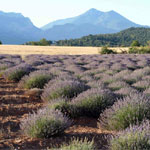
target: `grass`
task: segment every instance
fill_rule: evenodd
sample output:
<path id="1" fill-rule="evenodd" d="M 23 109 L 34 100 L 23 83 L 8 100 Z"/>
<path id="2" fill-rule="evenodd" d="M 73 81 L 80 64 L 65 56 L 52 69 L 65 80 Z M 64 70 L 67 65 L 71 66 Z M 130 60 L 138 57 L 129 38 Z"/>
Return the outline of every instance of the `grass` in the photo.
<path id="1" fill-rule="evenodd" d="M 29 55 L 31 54 L 35 54 L 52 55 L 75 55 L 92 54 L 99 54 L 98 51 L 99 47 L 74 47 L 52 46 L 33 46 L 17 45 L 0 45 L 0 54 L 10 54 L 14 55 L 17 54 L 23 56 Z M 124 48 L 118 47 L 114 48 L 110 48 L 118 52 L 125 51 L 127 51 L 128 48 L 122 47 Z"/>

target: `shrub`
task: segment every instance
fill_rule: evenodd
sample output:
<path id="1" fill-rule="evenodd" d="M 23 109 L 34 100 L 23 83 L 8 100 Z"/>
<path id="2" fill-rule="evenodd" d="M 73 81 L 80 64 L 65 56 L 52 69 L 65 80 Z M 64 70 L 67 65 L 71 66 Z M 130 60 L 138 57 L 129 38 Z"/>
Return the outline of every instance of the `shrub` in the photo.
<path id="1" fill-rule="evenodd" d="M 50 46 L 52 43 L 52 41 L 47 40 L 44 38 L 39 41 L 38 42 L 34 41 L 27 42 L 23 45 L 30 45 L 43 46 Z"/>
<path id="2" fill-rule="evenodd" d="M 101 54 L 115 54 L 117 53 L 112 50 L 107 48 L 109 47 L 105 46 L 103 47 L 102 48 L 99 52 Z"/>
<path id="3" fill-rule="evenodd" d="M 126 96 L 131 94 L 129 93 L 135 93 L 139 92 L 135 89 L 131 87 L 125 87 L 121 88 L 121 89 L 114 92 L 115 93 L 121 96 L 121 97 Z"/>
<path id="4" fill-rule="evenodd" d="M 114 91 L 118 90 L 124 87 L 128 87 L 129 86 L 126 82 L 120 81 L 116 81 L 118 82 L 114 82 L 108 85 L 108 88 Z"/>
<path id="5" fill-rule="evenodd" d="M 136 47 L 133 47 L 129 48 L 129 49 L 128 53 L 131 54 L 149 54 L 150 52 L 150 47 L 142 47 L 138 48 Z"/>
<path id="6" fill-rule="evenodd" d="M 42 89 L 45 84 L 51 79 L 51 77 L 47 75 L 40 75 L 38 76 L 37 76 L 33 78 L 32 78 L 26 82 L 25 87 L 25 88 L 29 89 L 34 88 L 41 88 Z"/>
<path id="7" fill-rule="evenodd" d="M 30 137 L 37 138 L 50 138 L 50 137 L 59 135 L 63 133 L 65 129 L 69 127 L 71 124 L 71 122 L 67 117 L 63 116 L 61 112 L 52 110 L 47 107 L 43 109 L 40 109 L 37 113 L 29 114 L 28 118 L 24 119 L 21 124 L 20 127 L 24 134 Z"/>
<path id="8" fill-rule="evenodd" d="M 126 69 L 126 66 L 117 62 L 118 63 L 113 64 L 111 67 L 111 68 L 113 71 L 114 72 L 119 72 Z"/>
<path id="9" fill-rule="evenodd" d="M 20 81 L 20 80 L 23 76 L 29 74 L 32 70 L 33 72 L 33 69 L 30 65 L 26 64 L 22 64 L 18 65 L 14 67 L 8 69 L 4 72 L 3 77 L 9 80 L 15 81 L 16 82 Z"/>
<path id="10" fill-rule="evenodd" d="M 89 87 L 94 88 L 102 88 L 102 89 L 106 88 L 103 82 L 99 80 L 92 80 L 91 82 L 90 80 L 87 84 Z"/>
<path id="11" fill-rule="evenodd" d="M 0 71 L 3 71 L 13 66 L 13 64 L 7 63 L 3 63 L 5 64 L 0 64 Z"/>
<path id="12" fill-rule="evenodd" d="M 115 101 L 116 95 L 114 95 L 111 91 L 98 88 L 92 88 L 94 89 L 90 89 L 78 95 L 78 97 L 74 99 L 71 103 L 74 107 L 75 108 L 74 110 L 75 116 L 83 116 L 94 117 L 98 117 L 100 113 L 110 106 L 113 105 L 114 101 Z"/>
<path id="13" fill-rule="evenodd" d="M 19 83 L 19 87 L 22 87 L 27 89 L 38 88 L 42 89 L 46 83 L 53 78 L 53 75 L 47 71 L 39 70 L 40 71 L 36 71 L 29 74 L 29 76 L 27 76 L 23 77 Z"/>
<path id="14" fill-rule="evenodd" d="M 100 125 L 103 128 L 109 130 L 121 130 L 126 128 L 130 126 L 131 123 L 131 125 L 136 124 L 137 120 L 139 122 L 143 121 L 144 118 L 150 119 L 150 100 L 144 95 L 140 93 L 133 93 L 128 96 L 123 98 L 123 99 L 117 101 L 111 108 L 107 109 L 101 114 L 99 119 Z"/>
<path id="15" fill-rule="evenodd" d="M 115 74 L 114 73 L 114 78 L 121 80 L 122 80 L 124 76 L 131 74 L 131 71 L 129 70 L 123 70 L 119 72 Z"/>
<path id="16" fill-rule="evenodd" d="M 84 91 L 88 88 L 86 85 L 78 81 L 72 80 L 67 80 L 69 81 L 65 80 L 64 81 L 60 80 L 56 81 L 58 82 L 53 82 L 53 84 L 51 84 L 51 81 L 48 83 L 44 90 L 44 93 L 42 95 L 42 99 L 45 101 L 49 101 L 53 99 L 56 99 L 60 97 L 65 98 L 69 98 L 69 99 L 74 97 L 78 95 L 80 93 Z"/>
<path id="17" fill-rule="evenodd" d="M 11 63 L 0 63 L 0 77 L 3 77 L 3 73 L 4 75 L 5 70 L 13 66 L 13 64 Z"/>
<path id="18" fill-rule="evenodd" d="M 74 111 L 74 110 L 73 106 L 70 104 L 71 103 L 66 100 L 61 98 L 58 99 L 56 99 L 50 102 L 49 102 L 47 106 L 49 106 L 47 107 L 54 110 L 58 110 L 64 114 L 64 115 L 70 117 L 68 118 L 72 117 L 71 118 L 75 117 L 71 115 L 75 113 L 73 113 Z"/>
<path id="19" fill-rule="evenodd" d="M 124 81 L 131 85 L 132 84 L 136 83 L 137 81 L 141 80 L 142 76 L 137 74 L 138 73 L 132 73 L 132 74 L 124 76 L 123 79 Z"/>
<path id="20" fill-rule="evenodd" d="M 85 138 L 84 140 L 74 139 L 71 141 L 69 145 L 63 144 L 60 149 L 56 148 L 57 149 L 49 149 L 52 150 L 96 150 L 96 147 L 94 145 L 94 141 L 92 140 L 93 141 L 89 141 Z"/>
<path id="21" fill-rule="evenodd" d="M 103 73 L 103 77 L 101 79 L 102 82 L 106 85 L 110 84 L 117 81 L 118 79 L 113 76 L 108 75 L 104 74 Z"/>
<path id="22" fill-rule="evenodd" d="M 90 81 L 94 80 L 92 76 L 90 75 L 85 75 L 81 77 L 80 80 L 81 80 L 85 83 L 89 82 Z"/>
<path id="23" fill-rule="evenodd" d="M 144 94 L 148 96 L 150 96 L 150 88 L 147 88 L 147 89 L 143 91 L 143 95 Z"/>
<path id="24" fill-rule="evenodd" d="M 131 45 L 133 47 L 139 47 L 140 45 L 139 41 L 135 40 L 134 40 Z"/>
<path id="25" fill-rule="evenodd" d="M 150 125 L 149 121 L 145 121 L 140 125 L 131 126 L 125 130 L 120 132 L 115 136 L 110 139 L 109 149 L 112 150 L 149 150 L 150 148 Z"/>
<path id="26" fill-rule="evenodd" d="M 106 71 L 105 70 L 105 74 L 110 75 L 112 75 L 116 73 L 118 71 L 114 70 L 110 70 L 110 69 Z"/>
<path id="27" fill-rule="evenodd" d="M 132 86 L 136 88 L 137 90 L 142 91 L 143 91 L 150 87 L 150 81 L 144 80 L 143 81 L 139 81 L 133 84 Z"/>
<path id="28" fill-rule="evenodd" d="M 150 81 L 150 76 L 148 75 L 145 76 L 144 77 L 143 75 L 142 80 L 146 80 Z"/>
<path id="29" fill-rule="evenodd" d="M 128 53 L 131 54 L 139 54 L 139 48 L 135 47 L 131 47 L 130 49 L 129 47 Z"/>
<path id="30" fill-rule="evenodd" d="M 149 64 L 148 62 L 147 66 L 141 69 L 138 69 L 137 71 L 140 75 L 140 71 L 141 73 L 142 78 L 143 76 L 150 75 L 150 69 Z M 135 70 L 134 72 L 136 72 Z"/>
<path id="31" fill-rule="evenodd" d="M 57 77 L 55 81 L 61 80 L 63 81 L 70 80 L 68 81 L 73 80 L 77 80 L 78 82 L 78 79 L 71 74 L 70 75 L 67 71 L 67 73 L 63 73 L 63 74 L 60 73 L 58 77 Z"/>

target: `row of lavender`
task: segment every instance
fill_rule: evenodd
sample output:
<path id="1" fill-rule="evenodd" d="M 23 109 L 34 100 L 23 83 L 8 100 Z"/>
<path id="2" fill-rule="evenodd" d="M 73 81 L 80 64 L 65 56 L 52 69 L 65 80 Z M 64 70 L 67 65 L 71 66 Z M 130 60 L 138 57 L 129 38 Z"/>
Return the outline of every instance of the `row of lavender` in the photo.
<path id="1" fill-rule="evenodd" d="M 18 86 L 21 88 L 32 89 L 37 88 L 44 89 L 41 97 L 43 101 L 47 102 L 47 107 L 34 114 L 30 115 L 27 119 L 22 122 L 21 127 L 25 134 L 32 137 L 48 138 L 53 136 L 58 135 L 71 125 L 71 119 L 78 117 L 85 116 L 98 118 L 98 126 L 103 129 L 120 132 L 116 136 L 111 138 L 110 143 L 110 149 L 115 150 L 121 149 L 149 149 L 150 145 L 149 143 L 150 127 L 149 123 L 150 115 L 150 102 L 149 98 L 150 94 L 150 55 L 121 55 L 93 55 L 71 56 L 61 55 L 57 56 L 29 55 L 23 60 L 18 56 L 14 56 L 4 55 L 0 56 L 1 60 L 1 66 L 6 66 L 1 68 L 1 74 L 7 79 L 19 82 Z"/>

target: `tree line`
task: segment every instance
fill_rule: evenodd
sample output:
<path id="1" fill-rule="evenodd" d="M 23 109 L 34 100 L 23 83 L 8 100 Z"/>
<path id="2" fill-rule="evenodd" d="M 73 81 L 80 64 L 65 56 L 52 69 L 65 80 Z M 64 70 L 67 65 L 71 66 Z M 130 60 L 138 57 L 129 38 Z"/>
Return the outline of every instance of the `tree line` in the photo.
<path id="1" fill-rule="evenodd" d="M 51 40 L 47 40 L 44 38 L 39 41 L 30 41 L 25 43 L 24 45 L 28 45 L 41 46 L 50 46 L 53 42 Z"/>
<path id="2" fill-rule="evenodd" d="M 111 34 L 107 34 L 91 35 L 85 36 L 81 38 L 77 39 L 63 40 L 56 41 L 55 45 L 56 44 L 58 46 L 89 46 L 98 47 L 105 46 L 118 47 L 123 46 L 127 47 L 131 45 L 131 44 L 134 40 L 139 41 L 140 45 L 145 46 L 147 43 L 147 41 L 150 41 L 150 28 L 131 28 L 124 30 L 118 33 Z"/>

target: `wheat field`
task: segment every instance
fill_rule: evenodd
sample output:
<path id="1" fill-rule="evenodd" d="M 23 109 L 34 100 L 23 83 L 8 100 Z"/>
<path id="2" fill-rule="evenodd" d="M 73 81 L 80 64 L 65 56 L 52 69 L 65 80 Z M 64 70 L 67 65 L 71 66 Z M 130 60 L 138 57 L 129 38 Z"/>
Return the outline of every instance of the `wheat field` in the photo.
<path id="1" fill-rule="evenodd" d="M 35 54 L 52 55 L 83 55 L 98 54 L 98 51 L 102 48 L 98 47 L 78 47 L 56 46 L 35 46 L 19 45 L 0 45 L 0 54 L 10 54 L 14 55 L 17 54 L 23 56 L 29 55 L 31 54 Z M 129 48 L 121 47 L 118 47 L 114 48 L 110 48 L 118 52 L 125 51 L 129 50 L 127 49 Z"/>

